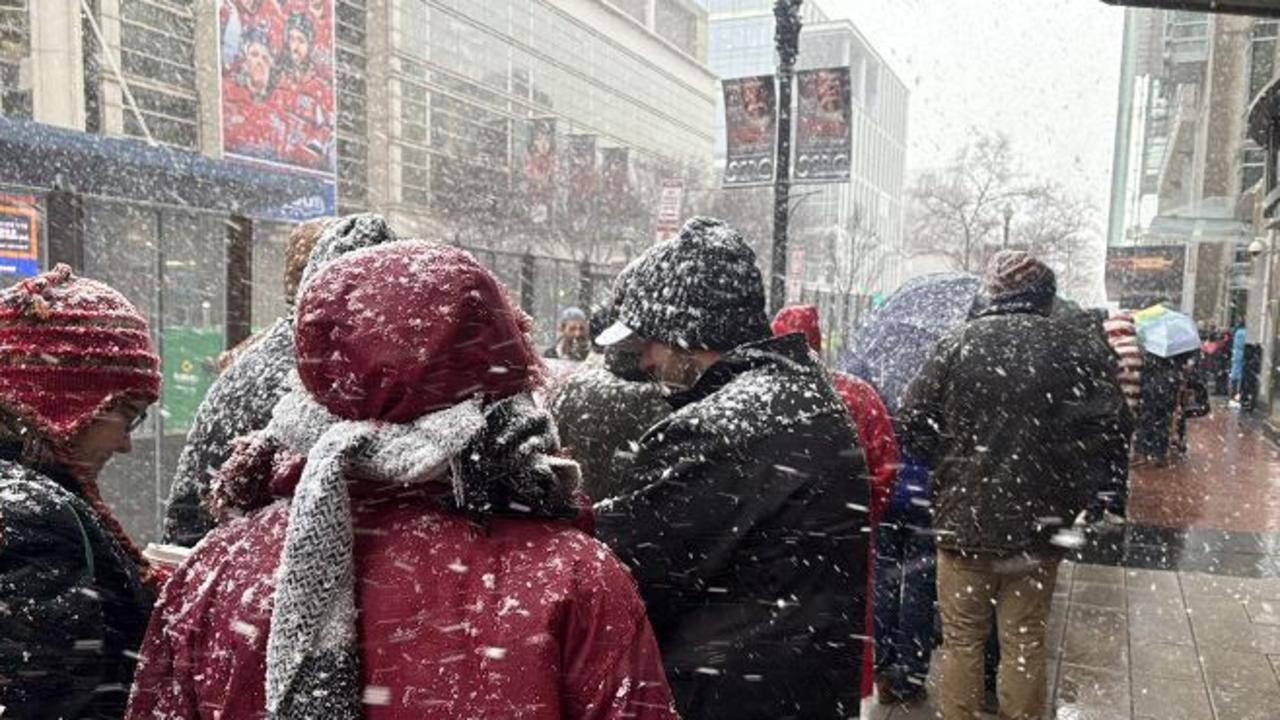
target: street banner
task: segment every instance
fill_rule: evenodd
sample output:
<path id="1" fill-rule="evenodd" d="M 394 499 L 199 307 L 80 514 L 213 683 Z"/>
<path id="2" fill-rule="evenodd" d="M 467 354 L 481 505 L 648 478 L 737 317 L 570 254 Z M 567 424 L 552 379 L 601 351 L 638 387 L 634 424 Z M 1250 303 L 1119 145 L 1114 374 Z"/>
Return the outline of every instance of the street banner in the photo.
<path id="1" fill-rule="evenodd" d="M 302 172 L 332 178 L 336 172 L 336 104 L 335 95 L 334 0 L 219 0 L 222 140 L 224 154 L 229 158 L 294 172 Z"/>
<path id="2" fill-rule="evenodd" d="M 39 273 L 39 212 L 35 196 L 0 194 L 0 275 L 10 279 L 33 276 Z"/>
<path id="3" fill-rule="evenodd" d="M 556 118 L 535 118 L 529 121 L 525 157 L 525 173 L 526 199 L 530 221 L 535 224 L 542 225 L 551 223 L 555 194 L 557 163 L 556 146 Z"/>
<path id="4" fill-rule="evenodd" d="M 601 194 L 607 214 L 615 217 L 626 210 L 630 193 L 629 148 L 621 147 L 601 148 L 601 171 L 600 178 Z"/>
<path id="5" fill-rule="evenodd" d="M 568 188 L 566 206 L 570 219 L 570 223 L 578 229 L 588 226 L 593 219 L 598 192 L 597 187 L 598 174 L 597 169 L 596 136 L 580 134 L 567 136 L 568 154 L 567 158 Z"/>
<path id="6" fill-rule="evenodd" d="M 1186 245 L 1113 247 L 1107 249 L 1105 279 L 1106 292 L 1108 299 L 1119 304 L 1122 309 L 1139 310 L 1163 301 L 1172 309 L 1182 309 L 1186 253 Z"/>
<path id="7" fill-rule="evenodd" d="M 723 80 L 725 111 L 726 147 L 725 186 L 768 183 L 774 178 L 776 143 L 776 92 L 773 76 L 766 75 Z"/>
<path id="8" fill-rule="evenodd" d="M 831 182 L 847 181 L 850 177 L 851 151 L 851 89 L 849 67 L 830 68 L 797 72 L 798 96 L 798 119 L 795 143 L 795 178 L 800 181 Z"/>
<path id="9" fill-rule="evenodd" d="M 679 230 L 681 226 L 683 208 L 684 184 L 682 180 L 676 179 L 668 179 L 663 181 L 655 227 L 655 242 L 662 242 L 674 236 Z"/>

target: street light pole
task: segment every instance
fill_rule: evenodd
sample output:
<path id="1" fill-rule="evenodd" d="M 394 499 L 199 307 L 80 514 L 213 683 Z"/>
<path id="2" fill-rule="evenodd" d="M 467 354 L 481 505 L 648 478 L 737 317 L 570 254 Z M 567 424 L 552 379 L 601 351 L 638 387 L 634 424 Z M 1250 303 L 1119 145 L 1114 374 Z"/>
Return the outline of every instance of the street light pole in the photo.
<path id="1" fill-rule="evenodd" d="M 1008 249 L 1010 236 L 1010 225 L 1015 211 L 1011 205 L 1006 205 L 1003 209 L 1003 216 L 1004 220 L 1002 249 Z"/>
<path id="2" fill-rule="evenodd" d="M 778 107 L 776 176 L 774 188 L 774 215 L 770 304 L 771 315 L 780 310 L 786 301 L 790 174 L 791 136 L 791 110 L 792 88 L 801 24 L 799 12 L 803 0 L 775 0 L 775 43 L 778 56 Z"/>

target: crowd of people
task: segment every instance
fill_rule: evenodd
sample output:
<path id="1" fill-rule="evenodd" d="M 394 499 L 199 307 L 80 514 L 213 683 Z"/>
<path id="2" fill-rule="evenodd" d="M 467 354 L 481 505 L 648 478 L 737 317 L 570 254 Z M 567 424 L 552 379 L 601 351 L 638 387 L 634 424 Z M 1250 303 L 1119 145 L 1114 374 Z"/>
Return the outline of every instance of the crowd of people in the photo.
<path id="1" fill-rule="evenodd" d="M 821 364 L 817 310 L 797 305 L 769 318 L 755 255 L 739 233 L 719 219 L 691 218 L 673 239 L 652 246 L 618 276 L 606 307 L 564 311 L 552 357 L 582 361 L 570 374 L 555 378 L 530 340 L 531 323 L 493 274 L 457 247 L 400 236 L 377 215 L 363 214 L 301 226 L 288 264 L 289 314 L 235 351 L 196 415 L 165 512 L 164 541 L 191 551 L 139 551 L 99 495 L 96 478 L 159 397 L 159 364 L 144 317 L 120 294 L 63 266 L 0 293 L 0 603 L 0 706 L 17 718 L 575 718 L 830 719 L 856 717 L 872 688 L 886 704 L 915 702 L 925 695 L 937 606 L 943 632 L 938 705 L 945 720 L 968 720 L 992 704 L 1003 718 L 1027 720 L 1045 715 L 1046 625 L 1058 566 L 1073 541 L 1075 518 L 1122 493 L 1133 428 L 1129 371 L 1097 315 L 1056 313 L 1054 271 L 1024 251 L 996 255 L 969 317 L 941 340 L 901 396 Z"/>

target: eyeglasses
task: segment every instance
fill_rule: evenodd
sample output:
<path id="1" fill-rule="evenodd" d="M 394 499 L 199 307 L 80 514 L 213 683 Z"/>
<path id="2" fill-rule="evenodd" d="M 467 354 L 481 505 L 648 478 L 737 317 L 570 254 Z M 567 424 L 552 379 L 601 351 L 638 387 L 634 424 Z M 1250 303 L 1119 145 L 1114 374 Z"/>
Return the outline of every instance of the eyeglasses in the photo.
<path id="1" fill-rule="evenodd" d="M 126 427 L 128 432 L 132 433 L 142 426 L 147 419 L 148 416 L 147 411 L 144 410 L 129 421 Z"/>

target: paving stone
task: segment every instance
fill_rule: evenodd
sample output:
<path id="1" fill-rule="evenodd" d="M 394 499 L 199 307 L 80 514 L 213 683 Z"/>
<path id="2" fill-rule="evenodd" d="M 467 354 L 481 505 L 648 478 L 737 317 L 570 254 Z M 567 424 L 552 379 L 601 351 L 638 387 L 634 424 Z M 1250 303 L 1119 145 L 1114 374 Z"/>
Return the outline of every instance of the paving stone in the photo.
<path id="1" fill-rule="evenodd" d="M 1199 680 L 1201 676 L 1200 664 L 1193 646 L 1158 643 L 1142 643 L 1135 637 L 1131 643 L 1132 663 L 1133 673 L 1166 678 L 1185 678 Z"/>
<path id="2" fill-rule="evenodd" d="M 1219 720 L 1275 720 L 1280 717 L 1280 691 L 1273 692 L 1233 687 L 1211 687 L 1210 692 L 1214 710 Z"/>
<path id="3" fill-rule="evenodd" d="M 1100 583 L 1116 585 L 1123 585 L 1125 580 L 1125 569 L 1120 567 L 1091 564 L 1077 564 L 1073 576 L 1074 583 Z"/>
<path id="4" fill-rule="evenodd" d="M 1065 642 L 1062 659 L 1064 663 L 1095 668 L 1122 670 L 1128 668 L 1128 624 L 1124 611 L 1112 609 L 1073 605 L 1069 608 Z"/>
<path id="5" fill-rule="evenodd" d="M 1194 597 L 1212 596 L 1221 597 L 1228 597 L 1239 600 L 1262 599 L 1280 600 L 1280 578 L 1255 578 L 1214 575 L 1197 572 L 1181 572 L 1179 574 L 1184 594 L 1189 602 Z"/>
<path id="6" fill-rule="evenodd" d="M 1220 687 L 1242 688 L 1280 693 L 1280 682 L 1268 657 L 1264 654 L 1226 650 L 1201 644 L 1200 649 L 1200 660 L 1204 670 L 1206 680 L 1211 688 Z M 1214 643 L 1212 639 L 1204 643 Z"/>
<path id="7" fill-rule="evenodd" d="M 1180 602 L 1182 593 L 1177 573 L 1169 571 L 1130 569 L 1125 571 L 1125 583 L 1126 591 L 1132 595 L 1150 595 L 1171 597 Z"/>
<path id="8" fill-rule="evenodd" d="M 1187 680 L 1141 675 L 1135 673 L 1130 681 L 1134 713 L 1167 720 L 1214 720 L 1208 689 L 1199 679 L 1193 682 Z"/>
<path id="9" fill-rule="evenodd" d="M 1078 577 L 1071 588 L 1070 601 L 1073 605 L 1079 604 L 1118 609 L 1124 609 L 1126 605 L 1125 591 L 1122 584 L 1083 582 Z"/>
<path id="10" fill-rule="evenodd" d="M 1180 602 L 1172 606 L 1166 602 L 1152 603 L 1145 601 L 1137 601 L 1131 597 L 1127 612 L 1130 634 L 1137 641 L 1147 643 L 1159 643 L 1193 645 L 1193 638 L 1186 612 Z"/>
<path id="11" fill-rule="evenodd" d="M 1250 621 L 1255 624 L 1268 625 L 1280 625 L 1280 600 L 1253 600 L 1244 602 L 1245 611 Z"/>
<path id="12" fill-rule="evenodd" d="M 1116 672 L 1095 668 L 1063 664 L 1061 668 L 1057 694 L 1054 704 L 1054 717 L 1058 720 L 1110 720 L 1114 718 L 1129 719 L 1130 693 L 1128 674 L 1124 672 Z"/>

